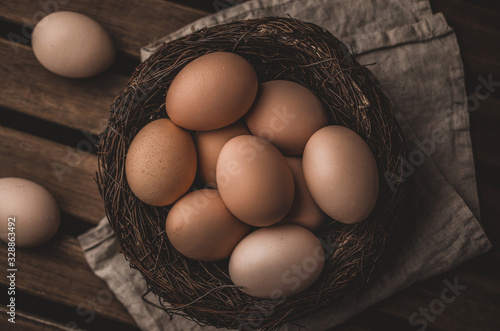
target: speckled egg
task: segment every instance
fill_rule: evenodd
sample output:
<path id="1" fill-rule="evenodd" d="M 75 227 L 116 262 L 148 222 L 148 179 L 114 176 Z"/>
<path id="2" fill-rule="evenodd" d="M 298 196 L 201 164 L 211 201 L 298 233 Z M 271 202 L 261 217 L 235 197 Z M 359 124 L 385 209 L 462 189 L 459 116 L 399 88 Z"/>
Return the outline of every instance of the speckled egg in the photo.
<path id="1" fill-rule="evenodd" d="M 197 161 L 194 143 L 188 131 L 178 127 L 168 119 L 159 119 L 149 123 L 140 130 L 134 138 L 127 152 L 125 166 L 126 178 L 132 192 L 142 201 L 153 206 L 162 206 L 171 204 L 184 195 L 192 184 L 196 174 Z"/>

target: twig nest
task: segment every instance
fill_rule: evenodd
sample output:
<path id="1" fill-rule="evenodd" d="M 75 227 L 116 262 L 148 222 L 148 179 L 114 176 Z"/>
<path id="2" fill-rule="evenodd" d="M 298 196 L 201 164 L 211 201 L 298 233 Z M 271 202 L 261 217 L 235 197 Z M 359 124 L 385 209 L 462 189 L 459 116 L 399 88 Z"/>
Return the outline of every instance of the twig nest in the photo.
<path id="1" fill-rule="evenodd" d="M 158 296 L 158 301 L 150 303 L 172 315 L 182 315 L 203 325 L 212 325 L 217 327 L 277 329 L 284 323 L 307 316 L 328 306 L 338 304 L 346 295 L 360 288 L 368 279 L 385 245 L 391 228 L 397 216 L 403 193 L 403 181 L 400 161 L 406 156 L 400 131 L 388 100 L 376 85 L 367 69 L 356 62 L 341 42 L 321 27 L 295 19 L 272 17 L 234 22 L 200 30 L 163 46 L 136 69 L 127 86 L 112 104 L 108 126 L 101 135 L 99 147 L 99 171 L 97 179 L 109 221 L 120 244 L 121 250 L 132 266 L 141 272 L 151 292 Z M 174 248 L 165 231 L 165 223 L 170 207 L 155 207 L 142 202 L 131 190 L 124 175 L 125 155 L 138 131 L 150 123 L 160 118 L 174 117 L 165 91 L 173 91 L 172 81 L 182 70 L 204 55 L 218 52 L 233 53 L 244 59 L 255 72 L 257 79 L 254 86 L 273 80 L 291 81 L 311 90 L 318 99 L 327 115 L 328 124 L 349 128 L 368 146 L 376 166 L 379 185 L 377 203 L 366 221 L 356 224 L 345 224 L 329 217 L 313 231 L 314 238 L 324 250 L 323 266 L 314 284 L 298 294 L 284 295 L 276 300 L 258 299 L 241 291 L 230 279 L 227 259 L 216 262 L 199 262 L 185 257 Z M 288 170 L 281 174 L 283 182 L 293 177 L 285 159 L 282 160 Z M 204 184 L 198 175 L 189 190 L 200 188 Z M 245 212 L 253 213 L 253 205 L 247 204 Z M 213 129 L 196 125 L 190 128 L 198 130 Z M 222 109 L 211 115 L 224 117 Z M 220 195 L 224 196 L 224 190 L 218 180 Z M 249 110 L 242 108 L 238 118 Z M 223 139 L 242 139 L 243 135 Z M 242 286 L 251 286 L 242 279 Z M 233 123 L 233 119 L 227 119 L 227 125 Z"/>

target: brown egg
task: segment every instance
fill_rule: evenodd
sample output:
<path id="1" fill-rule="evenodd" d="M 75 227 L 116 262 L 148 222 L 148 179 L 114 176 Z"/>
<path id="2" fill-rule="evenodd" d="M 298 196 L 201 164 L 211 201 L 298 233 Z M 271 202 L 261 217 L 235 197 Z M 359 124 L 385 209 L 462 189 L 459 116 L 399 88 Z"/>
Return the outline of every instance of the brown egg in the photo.
<path id="1" fill-rule="evenodd" d="M 282 224 L 291 223 L 299 225 L 312 231 L 321 225 L 324 220 L 325 220 L 326 216 L 313 199 L 306 185 L 302 168 L 302 161 L 300 157 L 293 157 L 289 156 L 285 157 L 292 172 L 295 185 L 295 194 L 292 206 L 288 214 L 279 222 Z"/>
<path id="2" fill-rule="evenodd" d="M 345 127 L 332 125 L 319 130 L 309 140 L 304 151 L 303 160 L 303 170 L 306 183 L 314 200 L 325 213 L 336 220 L 348 224 L 361 222 L 369 216 L 377 201 L 379 185 L 379 179 L 376 161 L 372 152 L 364 140 L 353 131 Z"/>
<path id="3" fill-rule="evenodd" d="M 10 177 L 10 178 L 0 178 L 0 239 L 5 242 L 15 242 L 15 245 L 21 247 L 32 247 L 41 245 L 51 239 L 57 231 L 60 223 L 60 214 L 59 209 L 55 200 L 51 193 L 38 184 L 26 179 Z"/>
<path id="4" fill-rule="evenodd" d="M 217 164 L 216 175 L 220 195 L 230 211 L 240 220 L 254 226 L 269 226 L 281 220 L 289 211 L 293 201 L 294 193 L 293 175 L 283 155 L 272 145 L 260 138 L 250 135 L 241 135 L 230 140 L 221 150 Z"/>
<path id="5" fill-rule="evenodd" d="M 250 227 L 233 216 L 224 204 L 217 190 L 209 189 L 204 189 L 189 193 L 176 202 L 168 214 L 166 221 L 166 232 L 169 239 L 173 246 L 182 254 L 192 259 L 203 261 L 214 261 L 223 259 L 229 257 L 234 248 L 250 231 Z"/>
<path id="6" fill-rule="evenodd" d="M 200 131 L 217 129 L 230 125 L 239 119 L 249 110 L 256 96 L 258 85 L 257 76 L 251 65 L 242 57 L 233 53 L 225 52 L 215 52 L 200 57 L 187 64 L 176 76 L 168 89 L 165 106 L 170 119 L 179 126 L 187 129 Z"/>
<path id="7" fill-rule="evenodd" d="M 275 80 L 260 84 L 259 91 L 255 102 L 251 109 L 246 116 L 246 121 L 249 129 L 253 134 L 263 138 L 273 143 L 279 150 L 285 154 L 294 155 L 302 154 L 305 146 L 312 134 L 324 126 L 328 125 L 328 118 L 320 100 L 314 93 L 305 87 L 297 83 L 283 80 Z"/>
<path id="8" fill-rule="evenodd" d="M 158 119 L 146 125 L 137 133 L 130 146 L 127 154 L 125 167 L 128 184 L 135 195 L 145 203 L 155 206 L 164 206 L 174 202 L 187 192 L 196 175 L 196 152 L 193 140 L 188 132 L 178 127 L 168 119 Z"/>
<path id="9" fill-rule="evenodd" d="M 206 184 L 213 188 L 217 188 L 216 179 L 216 165 L 220 152 L 225 144 L 231 139 L 240 135 L 249 135 L 250 133 L 243 121 L 239 121 L 231 125 L 217 130 L 205 131 L 199 131 L 196 133 L 194 138 L 197 151 L 198 163 L 198 174 Z"/>
<path id="10" fill-rule="evenodd" d="M 258 229 L 243 239 L 235 248 L 230 258 L 229 267 L 230 278 L 236 286 L 242 286 L 241 291 L 254 297 L 277 300 L 294 295 L 303 291 L 315 282 L 323 270 L 325 257 L 323 249 L 317 237 L 309 231 L 297 225 L 288 224 L 286 225 L 275 225 L 270 227 Z"/>
<path id="11" fill-rule="evenodd" d="M 107 69 L 115 60 L 115 49 L 111 38 L 101 25 L 94 20 L 84 15 L 75 12 L 59 11 L 44 17 L 35 27 L 32 37 L 32 47 L 37 60 L 47 69 L 56 74 L 71 78 L 83 78 L 96 75 Z"/>

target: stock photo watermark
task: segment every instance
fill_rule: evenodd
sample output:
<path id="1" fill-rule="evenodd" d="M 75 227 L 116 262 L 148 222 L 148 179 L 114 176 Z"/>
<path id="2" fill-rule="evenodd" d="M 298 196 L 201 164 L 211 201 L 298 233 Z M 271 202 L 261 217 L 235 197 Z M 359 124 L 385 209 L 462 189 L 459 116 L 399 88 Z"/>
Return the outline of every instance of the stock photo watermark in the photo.
<path id="1" fill-rule="evenodd" d="M 59 182 L 63 182 L 65 173 L 66 174 L 72 173 L 73 169 L 79 167 L 84 160 L 83 158 L 91 154 L 93 150 L 94 146 L 98 146 L 99 140 L 90 133 L 82 129 L 80 132 L 87 138 L 77 142 L 76 149 L 69 146 L 66 146 L 67 153 L 64 162 L 55 161 L 51 162 L 52 169 Z M 133 109 L 140 106 L 150 98 L 150 92 L 158 88 L 159 81 L 157 81 L 153 84 L 147 85 L 141 89 L 136 89 L 133 100 L 130 101 L 129 107 Z M 108 118 L 103 118 L 98 125 L 98 131 L 101 132 L 108 126 Z"/>
<path id="2" fill-rule="evenodd" d="M 433 299 L 426 307 L 419 307 L 419 309 L 410 315 L 408 320 L 410 325 L 413 326 L 418 327 L 417 331 L 423 331 L 427 329 L 428 323 L 436 320 L 438 316 L 442 314 L 445 310 L 447 305 L 453 303 L 462 293 L 469 286 L 458 283 L 458 277 L 455 277 L 451 283 L 447 278 L 442 283 L 446 286 L 441 291 L 439 298 Z"/>
<path id="3" fill-rule="evenodd" d="M 400 173 L 395 174 L 387 171 L 384 175 L 385 179 L 391 190 L 394 192 L 397 184 L 403 182 L 415 173 L 416 169 L 424 163 L 426 159 L 432 155 L 436 150 L 436 146 L 449 140 L 443 128 L 435 128 L 431 133 L 431 138 L 426 138 L 422 140 L 416 139 L 414 141 L 416 148 L 409 153 L 407 158 L 399 157 L 398 164 L 400 164 Z"/>
<path id="4" fill-rule="evenodd" d="M 112 303 L 113 299 L 113 294 L 109 289 L 105 288 L 98 291 L 94 297 L 88 297 L 85 302 L 82 303 L 76 307 L 76 314 L 81 317 L 85 318 L 84 321 L 87 325 L 93 322 L 97 314 L 103 311 L 105 307 Z M 70 330 L 81 330 L 77 322 L 71 321 L 64 326 Z"/>
<path id="5" fill-rule="evenodd" d="M 17 270 L 16 263 L 16 230 L 16 217 L 9 217 L 7 224 L 7 237 L 8 241 L 7 258 L 7 278 L 9 283 L 9 287 L 7 289 L 7 294 L 9 298 L 7 306 L 7 315 L 9 316 L 8 321 L 15 324 L 16 312 L 16 296 L 15 298 L 16 290 L 16 274 Z"/>
<path id="6" fill-rule="evenodd" d="M 87 138 L 82 140 L 77 143 L 76 150 L 70 146 L 66 146 L 67 153 L 65 157 L 65 162 L 53 161 L 51 163 L 52 168 L 59 182 L 64 182 L 64 174 L 72 173 L 73 169 L 79 167 L 84 160 L 84 157 L 91 154 L 94 146 L 98 145 L 98 140 L 93 135 L 88 132 L 81 130 L 80 132 Z M 99 127 L 100 131 L 104 130 L 108 122 L 107 118 L 100 121 Z"/>
<path id="7" fill-rule="evenodd" d="M 477 79 L 479 82 L 474 91 L 476 95 L 468 96 L 467 99 L 467 104 L 469 112 L 475 111 L 479 108 L 480 102 L 486 100 L 490 97 L 492 93 L 494 93 L 497 87 L 500 87 L 500 81 L 493 81 L 493 76 L 491 73 L 485 78 L 481 75 L 478 76 Z M 486 93 L 480 92 L 484 89 L 486 89 Z"/>
<path id="8" fill-rule="evenodd" d="M 21 35 L 10 31 L 7 35 L 7 39 L 8 39 L 12 48 L 16 54 L 19 52 L 18 44 L 23 44 L 27 45 L 32 36 L 33 30 L 36 25 L 46 16 L 52 13 L 56 12 L 60 10 L 60 5 L 68 4 L 72 0 L 39 0 L 38 5 L 41 9 L 33 14 L 30 21 L 28 18 L 23 18 L 23 23 L 21 31 Z"/>
<path id="9" fill-rule="evenodd" d="M 303 282 L 307 280 L 314 271 L 319 267 L 320 263 L 326 261 L 335 251 L 339 246 L 338 242 L 333 242 L 333 237 L 330 235 L 325 238 L 317 237 L 320 245 L 314 252 L 313 256 L 306 257 L 300 264 L 294 264 L 284 271 L 280 278 L 283 284 L 289 285 L 291 290 L 299 288 Z M 262 326 L 265 318 L 271 316 L 274 312 L 276 307 L 286 300 L 283 290 L 279 289 L 274 289 L 270 294 L 270 299 L 254 300 L 253 304 L 260 312 L 254 311 L 249 317 L 249 321 L 244 321 L 241 317 L 237 320 L 239 324 L 237 329 L 242 330 L 253 330 Z"/>
<path id="10" fill-rule="evenodd" d="M 426 159 L 430 157 L 436 150 L 436 145 L 447 142 L 448 138 L 444 129 L 437 127 L 431 133 L 431 137 L 422 140 L 416 139 L 413 141 L 416 148 L 409 152 L 407 159 L 400 157 L 398 161 L 399 167 L 399 173 L 385 172 L 384 177 L 391 190 L 394 191 L 397 184 L 403 182 L 415 173 L 416 169 L 424 163 Z M 446 118 L 451 118 L 457 114 L 464 116 L 478 109 L 481 101 L 487 100 L 495 92 L 497 87 L 500 87 L 500 81 L 494 81 L 491 73 L 486 78 L 481 75 L 477 77 L 479 84 L 474 88 L 475 95 L 469 95 L 466 99 L 466 107 L 467 111 L 463 111 L 463 105 L 457 105 L 445 111 L 443 116 Z"/>

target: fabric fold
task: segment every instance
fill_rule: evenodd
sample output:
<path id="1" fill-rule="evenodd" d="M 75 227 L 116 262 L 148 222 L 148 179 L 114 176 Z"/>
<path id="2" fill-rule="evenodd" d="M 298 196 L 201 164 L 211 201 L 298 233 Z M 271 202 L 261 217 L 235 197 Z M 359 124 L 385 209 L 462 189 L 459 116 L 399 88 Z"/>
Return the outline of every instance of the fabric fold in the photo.
<path id="1" fill-rule="evenodd" d="M 235 20 L 272 16 L 290 16 L 323 26 L 347 45 L 362 65 L 366 65 L 392 100 L 408 150 L 404 178 L 414 184 L 407 200 L 409 207 L 398 222 L 403 231 L 399 238 L 390 242 L 386 253 L 362 292 L 348 296 L 340 306 L 326 309 L 297 322 L 311 330 L 325 330 L 341 323 L 372 305 L 416 282 L 442 273 L 490 249 L 491 245 L 478 220 L 479 208 L 469 127 L 463 68 L 455 35 L 441 14 L 432 15 L 428 0 L 312 0 L 305 2 L 297 0 L 262 0 L 247 2 L 199 20 L 142 49 L 141 54 L 143 61 L 162 44 L 188 34 L 193 30 Z M 146 285 L 139 272 L 130 268 L 129 264 L 119 252 L 119 246 L 107 221 L 103 219 L 97 227 L 80 236 L 79 240 L 89 265 L 96 274 L 106 282 L 143 330 L 211 330 L 215 328 L 202 328 L 192 321 L 179 317 L 170 320 L 166 313 L 145 303 L 141 297 L 146 291 Z M 298 330 L 297 326 L 286 324 L 282 330 Z"/>

